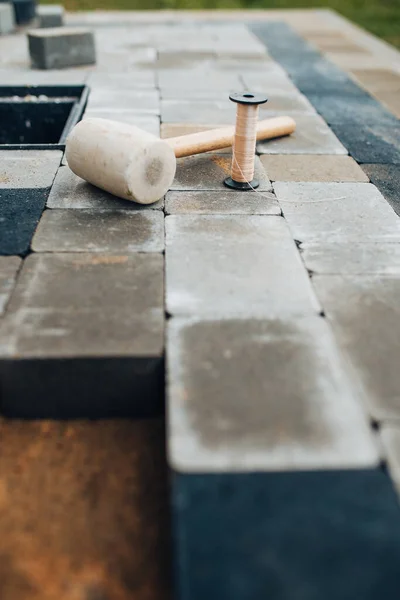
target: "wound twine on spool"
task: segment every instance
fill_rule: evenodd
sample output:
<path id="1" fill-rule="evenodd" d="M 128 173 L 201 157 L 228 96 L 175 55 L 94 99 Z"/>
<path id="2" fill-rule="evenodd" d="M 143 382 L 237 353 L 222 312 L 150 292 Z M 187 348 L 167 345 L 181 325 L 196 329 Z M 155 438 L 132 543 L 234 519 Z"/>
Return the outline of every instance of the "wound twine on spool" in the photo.
<path id="1" fill-rule="evenodd" d="M 258 181 L 254 179 L 254 165 L 258 116 L 258 105 L 267 102 L 267 97 L 260 94 L 253 94 L 247 93 L 234 93 L 229 96 L 232 101 L 237 103 L 237 108 L 235 134 L 233 144 L 233 151 L 231 171 L 231 176 L 224 181 L 225 185 L 236 190 L 253 190 L 260 185 Z"/>

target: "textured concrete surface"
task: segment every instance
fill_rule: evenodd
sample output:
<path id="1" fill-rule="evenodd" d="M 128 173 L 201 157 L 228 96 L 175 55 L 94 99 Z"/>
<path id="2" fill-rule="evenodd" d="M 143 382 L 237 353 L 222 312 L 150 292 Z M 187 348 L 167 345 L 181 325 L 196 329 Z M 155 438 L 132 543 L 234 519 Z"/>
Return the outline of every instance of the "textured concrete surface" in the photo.
<path id="1" fill-rule="evenodd" d="M 21 259 L 18 257 L 6 257 L 0 256 L 0 317 L 5 311 L 6 307 L 15 285 L 18 271 L 21 265 Z"/>
<path id="2" fill-rule="evenodd" d="M 319 274 L 338 274 L 342 275 L 361 274 L 400 275 L 400 244 L 392 243 L 374 243 L 367 240 L 365 243 L 359 242 L 344 243 L 340 242 L 330 242 L 302 243 L 300 247 L 302 258 L 306 266 L 311 272 Z"/>
<path id="3" fill-rule="evenodd" d="M 253 215 L 258 214 L 281 215 L 281 211 L 274 193 L 264 192 L 260 193 L 252 191 L 247 192 L 245 198 L 242 192 L 237 192 L 229 190 L 222 191 L 187 191 L 167 192 L 165 204 L 165 210 L 167 214 L 248 214 Z"/>
<path id="4" fill-rule="evenodd" d="M 254 319 L 207 321 L 196 318 L 189 320 L 172 319 L 169 329 L 168 365 L 169 369 L 169 457 L 171 466 L 176 470 L 186 472 L 275 471 L 363 467 L 377 464 L 378 457 L 371 431 L 355 393 L 349 384 L 328 325 L 323 318 L 314 317 L 309 319 L 260 320 Z"/>
<path id="5" fill-rule="evenodd" d="M 351 157 L 347 156 L 311 155 L 294 155 L 262 155 L 260 158 L 263 166 L 271 181 L 316 182 L 368 182 L 369 179 L 361 168 Z"/>
<path id="6" fill-rule="evenodd" d="M 94 252 L 116 254 L 128 254 L 134 252 L 162 252 L 164 248 L 164 218 L 161 211 L 146 211 L 142 213 L 136 211 L 119 209 L 119 210 L 80 209 L 82 210 L 49 210 L 44 213 L 39 224 L 32 242 L 32 249 L 36 252 Z"/>
<path id="7" fill-rule="evenodd" d="M 168 312 L 174 315 L 198 315 L 225 318 L 232 316 L 270 317 L 277 316 L 310 315 L 318 312 L 319 308 L 298 252 L 285 221 L 281 217 L 228 215 L 173 215 L 166 218 L 166 303 Z"/>
<path id="8" fill-rule="evenodd" d="M 0 149 L 0 189 L 37 188 L 50 188 L 51 186 L 61 161 L 62 155 L 60 151 L 47 150 L 41 151 L 24 151 L 26 150 L 5 151 Z"/>

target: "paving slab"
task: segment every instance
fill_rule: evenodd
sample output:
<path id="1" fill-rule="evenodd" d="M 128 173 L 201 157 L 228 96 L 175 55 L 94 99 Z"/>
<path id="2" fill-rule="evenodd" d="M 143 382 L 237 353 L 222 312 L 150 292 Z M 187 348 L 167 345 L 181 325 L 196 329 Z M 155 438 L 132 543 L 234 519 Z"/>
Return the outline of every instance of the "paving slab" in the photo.
<path id="1" fill-rule="evenodd" d="M 264 65 L 256 67 L 256 66 L 251 70 L 247 68 L 243 68 L 241 71 L 241 78 L 244 83 L 246 89 L 254 91 L 266 92 L 269 94 L 273 94 L 277 91 L 284 92 L 296 92 L 297 88 L 293 83 L 284 69 L 278 64 L 274 62 L 271 62 Z"/>
<path id="2" fill-rule="evenodd" d="M 94 110 L 85 111 L 83 118 L 102 118 L 117 121 L 138 127 L 160 138 L 160 119 L 158 115 L 149 114 L 145 114 L 136 111 L 100 110 L 92 109 Z"/>
<path id="3" fill-rule="evenodd" d="M 45 211 L 39 223 L 32 242 L 32 248 L 34 252 L 91 252 L 125 254 L 136 252 L 162 252 L 164 248 L 164 217 L 161 211 L 145 211 L 141 212 L 121 209 L 107 210 L 98 209 L 62 210 L 53 209 Z"/>
<path id="4" fill-rule="evenodd" d="M 264 155 L 260 156 L 261 162 L 271 181 L 296 182 L 368 182 L 369 180 L 365 173 L 352 158 L 348 156 L 310 155 L 288 155 L 290 154 L 278 155 Z"/>
<path id="5" fill-rule="evenodd" d="M 62 166 L 58 171 L 48 198 L 47 203 L 47 208 L 80 209 L 90 209 L 94 210 L 111 209 L 109 210 L 121 209 L 133 211 L 139 211 L 163 208 L 164 201 L 162 200 L 150 205 L 140 205 L 134 202 L 118 198 L 86 182 L 73 173 L 67 166 Z"/>
<path id="6" fill-rule="evenodd" d="M 309 279 L 284 219 L 271 216 L 173 215 L 166 218 L 167 311 L 173 315 L 200 315 L 226 318 L 230 316 L 261 317 L 308 315 L 317 313 L 319 309 L 312 290 Z"/>
<path id="7" fill-rule="evenodd" d="M 178 159 L 177 162 L 177 168 L 175 178 L 171 186 L 170 190 L 200 190 L 205 191 L 209 190 L 226 191 L 223 181 L 231 174 L 231 165 L 232 161 L 231 156 L 221 154 L 204 154 Z M 255 157 L 255 162 L 254 177 L 259 181 L 260 185 L 257 189 L 258 192 L 270 191 L 272 187 L 258 157 Z"/>
<path id="8" fill-rule="evenodd" d="M 45 253 L 31 255 L 26 259 L 3 321 L 0 352 L 0 383 L 2 391 L 2 413 L 9 416 L 27 418 L 91 418 L 145 416 L 161 413 L 163 406 L 163 343 L 164 321 L 163 294 L 163 256 L 159 254 L 112 255 L 108 254 Z"/>
<path id="9" fill-rule="evenodd" d="M 396 213 L 400 215 L 400 168 L 396 165 L 374 164 L 365 164 L 361 166 L 365 172 L 373 183 L 377 186 L 380 191 L 393 208 Z"/>
<path id="10" fill-rule="evenodd" d="M 365 92 L 364 94 L 360 93 L 357 96 L 340 94 L 340 88 L 338 94 L 320 94 L 316 93 L 308 95 L 309 100 L 329 125 L 334 124 L 350 124 L 353 128 L 358 125 L 362 128 L 366 123 L 369 126 L 376 124 L 380 126 L 385 125 L 389 126 L 396 123 L 396 118 L 380 103 Z"/>
<path id="11" fill-rule="evenodd" d="M 375 97 L 396 117 L 400 120 L 400 91 L 393 91 L 389 92 L 385 91 L 374 92 Z"/>
<path id="12" fill-rule="evenodd" d="M 0 189 L 41 188 L 48 188 L 51 186 L 62 158 L 62 152 L 54 150 L 43 150 L 39 151 L 29 150 L 0 150 Z"/>
<path id="13" fill-rule="evenodd" d="M 59 27 L 63 26 L 64 22 L 64 9 L 62 5 L 39 5 L 36 10 L 36 14 L 39 19 L 39 27 L 43 28 L 52 27 Z"/>
<path id="14" fill-rule="evenodd" d="M 168 192 L 166 196 L 165 207 L 166 214 L 245 214 L 254 215 L 258 214 L 281 215 L 281 210 L 274 194 L 266 192 L 261 193 L 250 192 L 246 193 L 227 190 L 225 191 L 190 191 Z"/>
<path id="15" fill-rule="evenodd" d="M 340 600 L 396 598 L 400 555 L 399 504 L 389 476 L 380 469 L 292 473 L 179 474 L 172 478 L 172 504 L 174 529 L 176 588 L 176 600 L 200 600 L 213 595 L 221 600 L 242 600 L 246 598 L 277 598 L 284 600 L 303 597 L 308 600 Z"/>
<path id="16" fill-rule="evenodd" d="M 29 252 L 31 240 L 42 213 L 45 206 L 48 193 L 47 189 L 34 188 L 2 189 L 0 186 L 0 255 L 25 255 Z"/>
<path id="17" fill-rule="evenodd" d="M 400 275 L 400 243 L 370 243 L 356 242 L 346 243 L 325 241 L 315 243 L 303 243 L 300 248 L 303 260 L 306 266 L 312 273 L 321 274 L 341 274 L 345 275 L 358 274 Z"/>
<path id="18" fill-rule="evenodd" d="M 135 110 L 139 113 L 159 114 L 160 109 L 159 102 L 159 95 L 157 90 L 150 89 L 142 90 L 128 90 L 123 93 L 116 90 L 112 90 L 95 88 L 90 92 L 87 108 L 88 111 L 108 110 L 117 111 L 131 111 Z"/>
<path id="19" fill-rule="evenodd" d="M 353 69 L 351 73 L 353 77 L 370 91 L 400 91 L 400 73 L 394 71 L 390 69 Z"/>
<path id="20" fill-rule="evenodd" d="M 4 257 L 0 256 L 0 316 L 4 314 L 9 299 L 15 286 L 17 275 L 21 265 L 21 258 L 13 256 Z"/>
<path id="21" fill-rule="evenodd" d="M 4 35 L 9 34 L 14 31 L 15 27 L 15 17 L 14 8 L 12 3 L 5 2 L 0 5 L 0 35 Z"/>
<path id="22" fill-rule="evenodd" d="M 295 132 L 289 136 L 257 143 L 257 151 L 261 154 L 329 154 L 334 155 L 349 154 L 322 118 L 317 115 L 302 115 L 295 115 L 296 127 Z"/>
<path id="23" fill-rule="evenodd" d="M 230 102 L 228 98 L 230 90 L 228 89 L 221 94 L 221 101 L 168 100 L 164 99 L 161 100 L 161 119 L 162 123 L 177 123 L 202 124 L 227 124 L 231 125 L 235 122 L 236 108 L 234 103 Z"/>
<path id="24" fill-rule="evenodd" d="M 328 325 L 322 317 L 311 317 L 306 319 L 262 320 L 253 319 L 210 321 L 199 318 L 170 320 L 168 331 L 168 362 L 169 384 L 168 403 L 169 433 L 168 437 L 169 463 L 175 470 L 187 473 L 274 471 L 364 467 L 378 464 L 378 455 L 369 425 L 362 407 L 347 378 Z"/>
<path id="25" fill-rule="evenodd" d="M 163 444 L 163 424 L 161 419 L 57 422 L 51 421 L 10 421 L 2 419 L 0 423 L 0 435 L 3 442 L 0 449 L 2 504 L 8 516 L 0 525 L 1 548 L 4 558 L 2 566 L 2 600 L 39 600 L 78 598 L 116 598 L 130 600 L 133 592 L 137 600 L 167 600 L 170 591 L 169 564 L 167 481 Z"/>
<path id="26" fill-rule="evenodd" d="M 269 113 L 281 113 L 295 114 L 299 113 L 304 114 L 316 114 L 315 109 L 305 96 L 297 91 L 293 92 L 285 91 L 276 91 L 266 88 L 268 97 L 268 102 L 259 107 L 259 118 L 263 119 L 273 115 Z"/>
<path id="27" fill-rule="evenodd" d="M 328 318 L 333 325 L 338 344 L 347 357 L 349 370 L 354 382 L 358 382 L 360 393 L 373 418 L 379 421 L 400 417 L 400 378 L 398 364 L 398 358 L 400 350 L 400 325 L 399 310 L 400 277 L 375 275 L 355 276 L 315 275 L 313 281 L 317 294 Z"/>
<path id="28" fill-rule="evenodd" d="M 210 89 L 220 90 L 222 94 L 228 94 L 229 90 L 239 90 L 244 88 L 239 75 L 233 72 L 224 72 L 220 70 L 210 68 L 208 64 L 197 67 L 185 69 L 181 68 L 177 69 L 159 70 L 157 74 L 158 85 L 161 90 L 169 88 L 179 89 L 188 87 L 188 83 L 191 88 L 201 90 Z"/>
<path id="29" fill-rule="evenodd" d="M 59 69 L 83 65 L 90 65 L 96 63 L 96 52 L 93 33 L 91 30 L 85 28 L 63 27 L 53 27 L 51 28 L 31 30 L 27 33 L 31 63 L 33 68 L 42 69 Z"/>
<path id="30" fill-rule="evenodd" d="M 102 72 L 94 71 L 89 75 L 88 83 L 92 89 L 127 90 L 139 88 L 148 88 L 152 89 L 156 87 L 155 71 L 151 70 L 138 69 L 136 70 L 130 70 L 129 73 Z"/>
<path id="31" fill-rule="evenodd" d="M 366 241 L 370 242 L 400 241 L 400 219 L 375 186 L 367 183 L 297 183 L 275 182 L 274 189 L 292 233 L 296 240 L 303 242 L 320 241 L 349 243 Z"/>
<path id="32" fill-rule="evenodd" d="M 349 124 L 332 124 L 332 129 L 341 141 L 347 148 L 349 152 L 358 163 L 375 163 L 400 165 L 400 126 L 392 125 L 391 126 L 375 124 L 372 126 L 365 122 L 363 127 Z"/>

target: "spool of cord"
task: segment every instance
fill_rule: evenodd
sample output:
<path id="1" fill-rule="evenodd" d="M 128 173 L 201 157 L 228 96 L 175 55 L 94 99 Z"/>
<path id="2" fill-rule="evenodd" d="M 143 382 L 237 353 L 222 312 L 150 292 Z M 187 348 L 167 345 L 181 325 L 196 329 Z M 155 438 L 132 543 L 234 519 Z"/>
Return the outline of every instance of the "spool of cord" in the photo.
<path id="1" fill-rule="evenodd" d="M 242 93 L 234 93 L 229 96 L 230 100 L 237 103 L 237 108 L 235 132 L 233 144 L 233 148 L 231 174 L 224 182 L 226 186 L 236 190 L 251 190 L 258 187 L 259 183 L 254 177 L 254 163 L 256 142 L 258 115 L 258 106 L 268 101 L 267 97 L 262 94 L 254 94 L 247 92 Z"/>

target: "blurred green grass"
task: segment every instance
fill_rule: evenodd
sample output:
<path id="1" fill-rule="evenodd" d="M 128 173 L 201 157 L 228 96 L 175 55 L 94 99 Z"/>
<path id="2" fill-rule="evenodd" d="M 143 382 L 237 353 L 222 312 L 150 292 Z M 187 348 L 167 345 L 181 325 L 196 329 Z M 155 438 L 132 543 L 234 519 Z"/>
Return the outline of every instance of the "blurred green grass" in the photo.
<path id="1" fill-rule="evenodd" d="M 316 8 L 331 8 L 400 49 L 400 0 L 265 0 L 64 0 L 64 6 L 69 10 L 90 10 L 95 9 L 104 10 L 108 9 L 116 10 L 179 9 L 263 9 Z M 50 4 L 53 0 L 41 0 Z M 59 0 L 54 0 L 58 4 Z"/>

